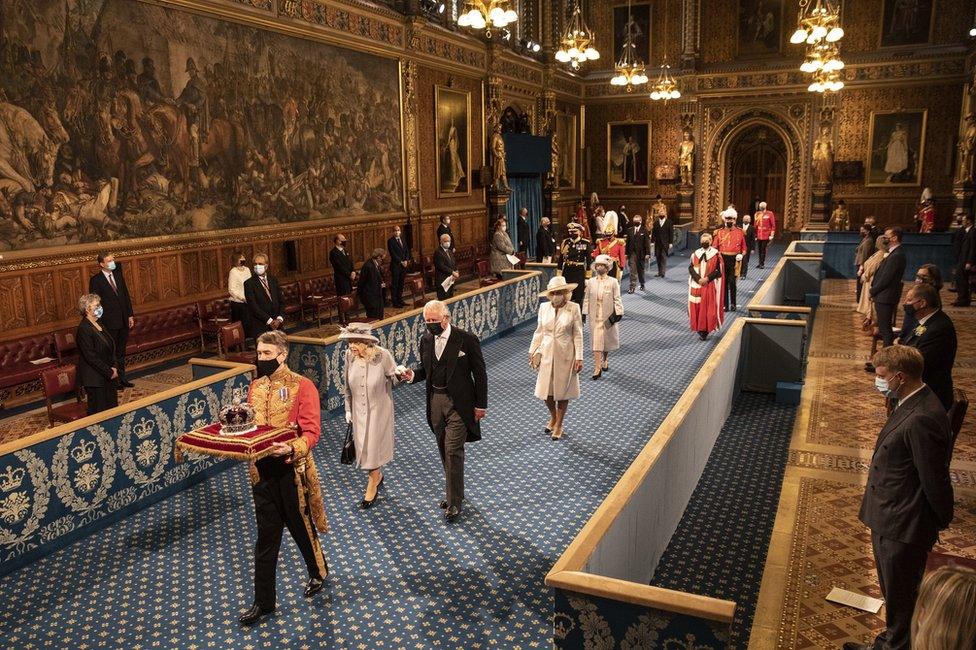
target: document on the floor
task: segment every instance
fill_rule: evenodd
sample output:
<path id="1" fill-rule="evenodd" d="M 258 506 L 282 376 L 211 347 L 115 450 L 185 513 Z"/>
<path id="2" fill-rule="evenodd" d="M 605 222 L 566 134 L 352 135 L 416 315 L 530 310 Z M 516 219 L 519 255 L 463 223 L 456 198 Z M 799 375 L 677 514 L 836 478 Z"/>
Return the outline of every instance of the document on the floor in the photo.
<path id="1" fill-rule="evenodd" d="M 883 604 L 883 600 L 845 590 L 835 586 L 826 597 L 828 601 L 848 606 L 875 614 L 878 612 Z"/>

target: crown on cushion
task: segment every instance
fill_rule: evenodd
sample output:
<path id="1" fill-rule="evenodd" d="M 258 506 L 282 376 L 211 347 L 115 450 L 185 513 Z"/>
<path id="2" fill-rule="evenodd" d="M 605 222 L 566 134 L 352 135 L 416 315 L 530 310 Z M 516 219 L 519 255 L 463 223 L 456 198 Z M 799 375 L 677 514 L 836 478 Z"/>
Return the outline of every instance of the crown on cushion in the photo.
<path id="1" fill-rule="evenodd" d="M 236 398 L 233 404 L 224 406 L 219 413 L 219 419 L 221 426 L 221 434 L 230 435 L 239 435 L 250 432 L 256 429 L 255 416 L 255 411 L 251 405 Z"/>

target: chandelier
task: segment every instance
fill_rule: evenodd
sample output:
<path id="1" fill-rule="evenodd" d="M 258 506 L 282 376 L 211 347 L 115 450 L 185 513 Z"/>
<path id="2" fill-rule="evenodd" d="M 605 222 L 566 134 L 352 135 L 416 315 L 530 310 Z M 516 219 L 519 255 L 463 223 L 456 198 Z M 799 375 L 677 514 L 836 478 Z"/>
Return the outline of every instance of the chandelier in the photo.
<path id="1" fill-rule="evenodd" d="M 677 88 L 677 82 L 670 73 L 670 67 L 667 62 L 667 49 L 665 49 L 665 54 L 661 68 L 661 72 L 650 93 L 650 98 L 655 101 L 660 100 L 668 101 L 680 98 L 681 94 Z M 664 27 L 666 30 L 667 23 L 668 2 L 665 0 L 664 7 Z M 666 33 L 662 32 L 662 40 L 667 44 Z"/>
<path id="2" fill-rule="evenodd" d="M 595 60 L 600 58 L 600 54 L 593 46 L 595 42 L 594 34 L 586 24 L 582 14 L 582 0 L 577 0 L 566 31 L 560 41 L 560 48 L 555 55 L 556 60 L 562 63 L 569 63 L 574 70 L 579 68 L 581 64 L 589 60 Z"/>
<path id="3" fill-rule="evenodd" d="M 462 11 L 457 20 L 457 24 L 461 27 L 467 27 L 477 30 L 485 29 L 489 23 L 496 28 L 503 28 L 518 20 L 518 15 L 509 5 L 509 0 L 465 0 Z"/>
<path id="4" fill-rule="evenodd" d="M 800 71 L 813 74 L 813 81 L 807 89 L 812 92 L 835 92 L 840 90 L 844 87 L 844 83 L 840 78 L 839 72 L 846 66 L 839 56 L 837 44 L 824 41 L 809 48 L 805 61 L 800 67 Z"/>
<path id="5" fill-rule="evenodd" d="M 623 48 L 620 60 L 616 63 L 616 74 L 610 79 L 610 84 L 616 86 L 626 86 L 627 92 L 632 92 L 634 87 L 648 83 L 644 65 L 636 53 L 636 45 L 634 41 L 634 32 L 632 28 L 632 20 L 630 0 L 628 0 L 628 11 L 627 32 L 622 47 Z"/>
<path id="6" fill-rule="evenodd" d="M 791 44 L 807 44 L 806 58 L 799 68 L 802 72 L 812 74 L 813 79 L 807 91 L 823 93 L 840 91 L 844 86 L 839 73 L 845 66 L 839 55 L 839 41 L 845 35 L 840 23 L 839 7 L 829 0 L 818 0 L 811 6 L 811 0 L 800 0 L 797 29 L 791 36 Z"/>

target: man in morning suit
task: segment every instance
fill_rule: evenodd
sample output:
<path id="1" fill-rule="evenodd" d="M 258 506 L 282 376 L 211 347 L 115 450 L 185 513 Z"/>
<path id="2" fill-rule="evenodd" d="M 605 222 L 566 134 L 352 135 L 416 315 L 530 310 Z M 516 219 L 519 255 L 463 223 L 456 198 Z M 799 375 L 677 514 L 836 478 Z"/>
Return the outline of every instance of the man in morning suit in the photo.
<path id="1" fill-rule="evenodd" d="M 362 267 L 357 288 L 359 299 L 365 310 L 366 317 L 372 320 L 382 320 L 384 316 L 384 307 L 382 262 L 385 257 L 385 251 L 381 248 L 376 248 Z"/>
<path id="2" fill-rule="evenodd" d="M 449 277 L 453 277 L 455 281 L 459 278 L 459 274 L 452 249 L 452 241 L 450 235 L 446 234 L 442 234 L 439 239 L 440 245 L 433 254 L 434 276 L 434 282 L 438 300 L 445 300 L 454 296 L 455 289 L 455 285 L 451 285 L 450 289 L 445 290 L 443 286 L 444 281 Z"/>
<path id="3" fill-rule="evenodd" d="M 971 302 L 970 289 L 970 274 L 976 262 L 976 229 L 971 215 L 965 213 L 963 217 L 962 226 L 958 231 L 958 242 L 953 244 L 958 246 L 956 254 L 955 283 L 958 298 L 951 304 L 955 306 L 969 306 Z"/>
<path id="4" fill-rule="evenodd" d="M 530 239 L 530 226 L 527 219 L 528 211 L 526 207 L 520 209 L 516 224 L 517 228 L 517 252 L 528 254 Z"/>
<path id="5" fill-rule="evenodd" d="M 932 285 L 921 283 L 910 286 L 903 304 L 907 312 L 911 312 L 918 324 L 909 331 L 902 330 L 899 342 L 903 345 L 914 347 L 920 351 L 924 360 L 923 381 L 934 393 L 947 411 L 951 407 L 953 400 L 953 388 L 952 371 L 957 350 L 957 337 L 952 320 L 942 309 L 938 291 Z"/>
<path id="6" fill-rule="evenodd" d="M 254 267 L 254 274 L 244 282 L 244 292 L 248 315 L 248 329 L 247 336 L 256 340 L 259 335 L 267 331 L 280 329 L 284 321 L 284 303 L 279 284 L 276 278 L 268 274 L 268 259 L 266 254 L 258 253 L 253 257 Z"/>
<path id="7" fill-rule="evenodd" d="M 645 273 L 645 265 L 650 255 L 650 239 L 640 215 L 635 215 L 631 224 L 627 226 L 625 233 L 626 241 L 625 249 L 630 271 L 630 277 L 628 293 L 633 294 L 635 290 L 635 285 L 639 285 L 641 290 L 644 291 Z"/>
<path id="8" fill-rule="evenodd" d="M 450 315 L 446 305 L 439 301 L 430 301 L 424 306 L 423 314 L 428 330 L 420 342 L 420 366 L 407 371 L 404 378 L 411 383 L 426 380 L 427 420 L 436 437 L 446 479 L 446 498 L 440 504 L 448 521 L 453 521 L 460 515 L 464 493 L 464 443 L 481 440 L 480 422 L 487 414 L 487 374 L 479 339 L 474 335 L 450 324 Z"/>
<path id="9" fill-rule="evenodd" d="M 911 346 L 893 345 L 878 351 L 872 360 L 876 370 L 875 387 L 886 396 L 896 400 L 896 404 L 879 434 L 871 461 L 859 518 L 870 530 L 875 563 L 886 608 L 886 628 L 872 644 L 844 643 L 845 650 L 908 650 L 910 646 L 910 629 L 915 602 L 929 552 L 938 538 L 939 531 L 948 527 L 953 518 L 953 491 L 949 474 L 951 435 L 945 411 L 933 391 L 922 381 L 923 355 Z"/>
<path id="10" fill-rule="evenodd" d="M 352 294 L 352 284 L 356 279 L 357 275 L 354 269 L 354 263 L 346 248 L 347 241 L 345 236 L 341 234 L 337 234 L 334 238 L 334 248 L 330 251 L 329 260 L 334 272 L 334 284 L 337 296 Z"/>
<path id="11" fill-rule="evenodd" d="M 872 280 L 870 294 L 874 302 L 878 320 L 879 330 L 884 347 L 892 345 L 894 338 L 892 327 L 896 309 L 901 299 L 903 284 L 903 278 L 906 266 L 906 257 L 901 246 L 902 236 L 902 229 L 898 227 L 888 228 L 885 233 L 889 240 L 889 251 L 881 263 Z"/>
<path id="12" fill-rule="evenodd" d="M 741 267 L 741 278 L 744 279 L 747 277 L 748 268 L 752 250 L 754 250 L 756 245 L 756 231 L 751 222 L 752 218 L 750 214 L 744 214 L 742 229 L 744 235 L 746 247 L 743 256 Z"/>
<path id="13" fill-rule="evenodd" d="M 542 262 L 546 261 L 551 262 L 556 252 L 556 238 L 549 217 L 543 217 L 540 222 L 540 226 L 536 234 L 536 262 Z"/>
<path id="14" fill-rule="evenodd" d="M 123 387 L 133 387 L 132 383 L 127 379 L 125 371 L 125 352 L 130 329 L 134 324 L 134 314 L 131 299 L 121 267 L 115 260 L 114 255 L 110 251 L 98 254 L 97 260 L 101 270 L 91 277 L 89 283 L 89 293 L 96 294 L 100 297 L 103 313 L 100 323 L 115 343 L 115 347 L 119 384 Z"/>
<path id="15" fill-rule="evenodd" d="M 287 528 L 303 556 L 309 576 L 303 596 L 310 598 L 321 590 L 329 571 L 318 536 L 328 530 L 318 475 L 311 452 L 321 433 L 321 410 L 318 390 L 310 380 L 287 368 L 288 342 L 283 331 L 261 333 L 257 341 L 257 378 L 250 384 L 247 401 L 255 410 L 255 424 L 282 428 L 295 427 L 297 436 L 290 440 L 273 443 L 270 454 L 249 466 L 257 525 L 254 568 L 254 603 L 239 619 L 240 625 L 251 626 L 276 608 L 276 570 L 283 530 Z"/>
<path id="16" fill-rule="evenodd" d="M 663 212 L 659 211 L 652 224 L 651 235 L 657 267 L 657 277 L 665 277 L 668 256 L 673 247 L 674 235 L 674 228 L 665 208 Z"/>
<path id="17" fill-rule="evenodd" d="M 411 259 L 411 252 L 402 236 L 401 226 L 397 225 L 394 229 L 393 236 L 387 241 L 387 249 L 390 256 L 391 292 L 391 302 L 394 307 L 405 307 L 402 296 L 405 276 Z"/>
<path id="18" fill-rule="evenodd" d="M 442 236 L 446 234 L 450 236 L 450 246 L 452 253 L 457 245 L 456 244 L 451 225 L 451 219 L 449 215 L 445 215 L 440 218 L 440 222 L 437 228 L 436 235 L 439 242 Z"/>

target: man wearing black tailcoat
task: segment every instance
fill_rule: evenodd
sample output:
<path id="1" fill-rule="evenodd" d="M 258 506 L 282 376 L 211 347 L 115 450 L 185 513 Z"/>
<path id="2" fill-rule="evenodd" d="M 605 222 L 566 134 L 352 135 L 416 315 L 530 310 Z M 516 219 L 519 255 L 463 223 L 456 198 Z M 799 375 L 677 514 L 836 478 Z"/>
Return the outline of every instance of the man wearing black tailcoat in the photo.
<path id="1" fill-rule="evenodd" d="M 123 387 L 132 387 L 133 385 L 126 376 L 125 367 L 126 347 L 130 329 L 134 324 L 134 313 L 130 296 L 120 263 L 116 263 L 114 256 L 110 251 L 98 254 L 97 260 L 101 270 L 91 277 L 89 283 L 89 292 L 99 295 L 104 312 L 99 322 L 113 340 L 115 350 L 119 384 Z"/>

